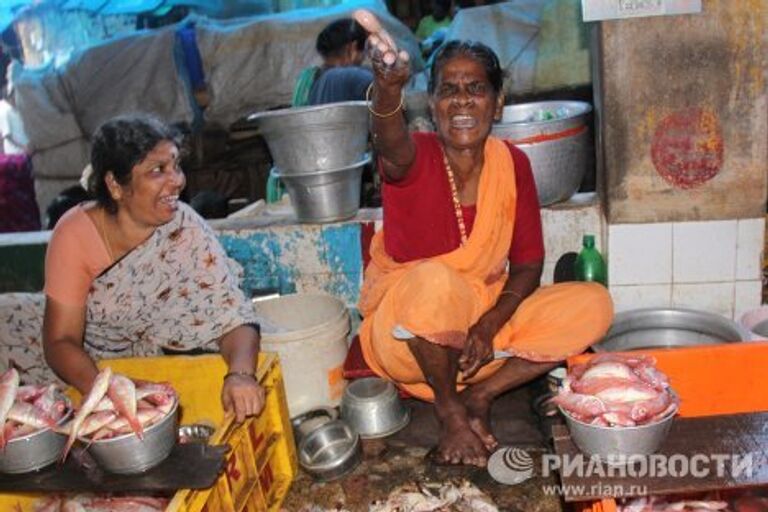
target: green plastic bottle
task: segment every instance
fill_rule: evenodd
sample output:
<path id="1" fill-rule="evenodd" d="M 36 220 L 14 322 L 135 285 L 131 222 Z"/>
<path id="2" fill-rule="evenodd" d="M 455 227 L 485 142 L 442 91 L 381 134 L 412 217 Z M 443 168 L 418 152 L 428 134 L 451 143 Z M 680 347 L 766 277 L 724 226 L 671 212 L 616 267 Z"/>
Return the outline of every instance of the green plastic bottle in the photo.
<path id="1" fill-rule="evenodd" d="M 583 246 L 575 261 L 574 268 L 575 276 L 578 281 L 591 281 L 600 283 L 607 287 L 607 268 L 604 260 L 600 253 L 595 247 L 595 240 L 594 235 L 584 235 L 583 240 Z"/>

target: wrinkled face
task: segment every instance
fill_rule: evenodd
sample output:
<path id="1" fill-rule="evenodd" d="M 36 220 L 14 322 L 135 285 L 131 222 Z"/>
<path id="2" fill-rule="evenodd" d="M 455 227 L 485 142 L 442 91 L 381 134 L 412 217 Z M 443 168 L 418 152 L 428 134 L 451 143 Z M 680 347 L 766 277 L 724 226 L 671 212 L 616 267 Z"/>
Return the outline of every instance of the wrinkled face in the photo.
<path id="1" fill-rule="evenodd" d="M 430 98 L 430 109 L 439 136 L 446 146 L 458 149 L 472 148 L 482 145 L 490 132 L 493 121 L 500 118 L 503 106 L 503 96 L 495 93 L 482 64 L 469 56 L 459 55 L 444 63 L 438 75 L 434 91 Z"/>
<path id="2" fill-rule="evenodd" d="M 131 174 L 131 182 L 126 186 L 119 186 L 117 202 L 119 210 L 128 213 L 134 221 L 145 225 L 160 226 L 172 220 L 178 208 L 178 202 L 179 196 L 186 182 L 184 174 L 179 165 L 179 151 L 176 145 L 170 141 L 161 141 L 143 160 L 133 167 Z M 111 187 L 114 198 L 116 191 Z"/>

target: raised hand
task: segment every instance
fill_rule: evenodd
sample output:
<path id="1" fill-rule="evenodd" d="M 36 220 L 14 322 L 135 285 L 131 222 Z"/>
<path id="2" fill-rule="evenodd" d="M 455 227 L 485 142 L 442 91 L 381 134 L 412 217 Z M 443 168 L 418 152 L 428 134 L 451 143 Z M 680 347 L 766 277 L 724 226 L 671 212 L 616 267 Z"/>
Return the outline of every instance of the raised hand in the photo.
<path id="1" fill-rule="evenodd" d="M 369 11 L 361 9 L 354 12 L 353 16 L 369 34 L 367 44 L 368 54 L 371 60 L 376 77 L 386 82 L 404 84 L 409 75 L 409 56 L 406 51 L 398 49 L 394 40 L 382 26 L 377 18 Z"/>

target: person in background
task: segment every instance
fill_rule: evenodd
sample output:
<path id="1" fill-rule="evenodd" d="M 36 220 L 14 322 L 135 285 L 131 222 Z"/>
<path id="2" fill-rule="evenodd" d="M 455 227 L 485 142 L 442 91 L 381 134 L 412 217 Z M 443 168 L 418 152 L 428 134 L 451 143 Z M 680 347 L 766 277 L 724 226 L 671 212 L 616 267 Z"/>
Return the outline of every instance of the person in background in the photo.
<path id="1" fill-rule="evenodd" d="M 229 369 L 222 386 L 222 402 L 225 409 L 234 412 L 238 421 L 259 413 L 264 405 L 264 392 L 255 378 L 255 365 L 261 339 L 253 308 L 239 288 L 239 266 L 227 256 L 210 227 L 191 208 L 178 200 L 186 179 L 180 167 L 179 133 L 153 117 L 138 115 L 113 118 L 102 125 L 93 136 L 88 191 L 95 199 L 70 209 L 57 223 L 47 250 L 45 269 L 45 307 L 42 329 L 42 356 L 57 376 L 87 394 L 97 374 L 96 359 L 161 355 L 165 348 L 176 352 L 193 350 L 220 351 Z M 47 381 L 41 365 L 32 361 L 31 346 L 24 352 L 4 356 L 30 371 L 22 374 L 27 381 Z M 35 325 L 16 325 L 9 328 L 21 334 Z"/>
<path id="2" fill-rule="evenodd" d="M 332 22 L 321 31 L 316 40 L 316 49 L 323 59 L 323 66 L 307 68 L 302 72 L 295 87 L 292 106 L 314 105 L 346 101 L 364 100 L 366 91 L 373 79 L 371 70 L 361 66 L 365 56 L 364 50 L 367 33 L 353 18 L 342 18 Z"/>
<path id="3" fill-rule="evenodd" d="M 504 103 L 502 88 L 503 73 L 496 54 L 484 44 L 467 41 L 450 41 L 439 49 L 433 61 L 428 88 L 430 110 L 436 126 L 436 133 L 409 133 L 403 111 L 403 88 L 410 75 L 408 54 L 398 50 L 371 12 L 360 10 L 354 15 L 370 33 L 369 44 L 375 77 L 369 106 L 372 136 L 382 177 L 383 227 L 373 237 L 358 306 L 363 318 L 359 333 L 364 360 L 372 370 L 415 397 L 432 402 L 442 430 L 432 460 L 437 463 L 484 466 L 498 443 L 490 427 L 490 407 L 497 397 L 546 373 L 567 357 L 581 352 L 604 335 L 612 321 L 612 302 L 608 291 L 597 283 L 564 283 L 540 288 L 544 256 L 540 211 L 530 163 L 521 150 L 490 135 L 493 121 L 500 117 Z"/>
<path id="4" fill-rule="evenodd" d="M 46 212 L 46 230 L 52 230 L 58 221 L 67 211 L 83 202 L 87 201 L 91 198 L 87 191 L 80 185 L 75 185 L 65 189 L 56 196 L 47 207 Z"/>
<path id="5" fill-rule="evenodd" d="M 432 36 L 435 31 L 442 28 L 446 28 L 451 25 L 452 19 L 450 15 L 451 4 L 451 0 L 432 0 L 432 13 L 423 17 L 420 21 L 415 32 L 416 36 L 421 42 Z"/>

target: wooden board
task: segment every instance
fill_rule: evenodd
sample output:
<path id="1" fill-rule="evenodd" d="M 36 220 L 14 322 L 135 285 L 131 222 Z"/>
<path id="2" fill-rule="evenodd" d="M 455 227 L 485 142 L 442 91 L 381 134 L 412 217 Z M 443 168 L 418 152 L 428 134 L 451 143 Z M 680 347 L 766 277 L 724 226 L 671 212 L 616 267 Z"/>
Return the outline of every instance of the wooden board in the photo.
<path id="1" fill-rule="evenodd" d="M 645 462 L 629 467 L 611 467 L 595 458 L 584 456 L 580 469 L 561 473 L 563 495 L 566 502 L 595 500 L 608 497 L 622 497 L 731 489 L 768 485 L 768 412 L 675 419 L 667 438 L 657 453 L 645 458 Z M 560 459 L 579 460 L 580 451 L 574 443 L 566 426 L 561 424 L 553 427 L 555 450 Z M 722 466 L 717 463 L 718 459 L 723 460 Z"/>
<path id="2" fill-rule="evenodd" d="M 221 446 L 210 446 L 200 443 L 176 444 L 169 456 L 160 464 L 143 473 L 135 475 L 123 475 L 103 472 L 88 455 L 81 452 L 78 456 L 71 455 L 63 465 L 55 464 L 36 472 L 14 475 L 0 473 L 0 492 L 88 492 L 101 493 L 124 492 L 174 492 L 180 489 L 205 489 L 212 486 L 224 466 L 224 459 L 229 447 L 225 445 Z"/>

